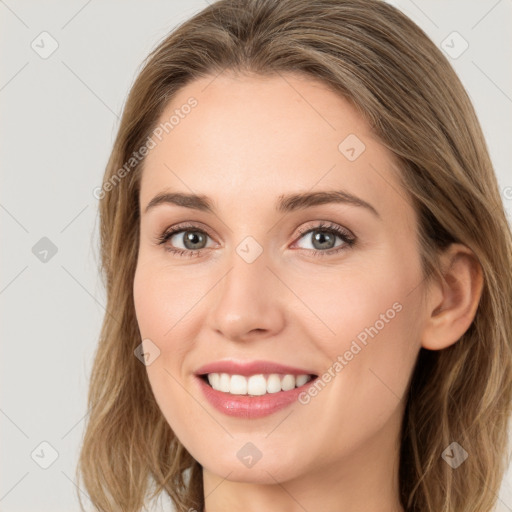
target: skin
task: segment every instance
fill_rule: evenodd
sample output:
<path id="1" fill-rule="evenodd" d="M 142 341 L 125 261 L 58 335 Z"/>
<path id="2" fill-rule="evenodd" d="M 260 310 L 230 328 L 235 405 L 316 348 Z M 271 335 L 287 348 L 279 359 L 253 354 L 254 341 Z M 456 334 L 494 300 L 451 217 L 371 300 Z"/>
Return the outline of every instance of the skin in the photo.
<path id="1" fill-rule="evenodd" d="M 162 114 L 162 123 L 192 95 L 199 104 L 149 152 L 144 165 L 140 193 L 141 223 L 138 261 L 134 284 L 135 309 L 142 339 L 151 339 L 161 353 L 146 369 L 159 408 L 178 438 L 202 467 L 207 512 L 234 510 L 261 511 L 403 511 L 398 498 L 398 450 L 406 391 L 420 347 L 439 350 L 456 342 L 473 321 L 482 286 L 482 272 L 470 250 L 454 244 L 444 256 L 446 282 L 426 282 L 421 273 L 416 214 L 399 184 L 393 155 L 380 143 L 358 112 L 345 100 L 318 81 L 290 74 L 264 77 L 225 72 L 216 78 L 209 77 L 190 83 L 179 92 Z M 194 373 L 201 365 L 226 358 L 238 361 L 265 360 L 308 369 L 321 376 L 366 328 L 371 326 L 397 302 L 402 308 L 307 405 L 297 403 L 261 419 L 230 418 L 212 407 L 201 394 Z M 279 214 L 274 205 L 282 194 L 343 189 L 370 203 L 380 215 L 351 204 L 331 203 Z M 169 227 L 188 221 L 210 232 L 199 257 L 178 256 L 157 243 L 156 238 Z M 323 220 L 346 228 L 356 239 L 356 244 L 332 255 L 313 255 L 325 251 L 309 234 L 299 234 L 298 228 L 314 229 Z M 207 195 L 217 207 L 214 214 L 165 203 L 143 212 L 150 200 L 162 190 Z M 367 147 L 355 161 L 349 161 L 337 146 L 350 134 L 355 134 Z M 255 239 L 264 252 L 250 265 L 235 250 L 248 235 Z M 236 452 L 249 441 L 262 453 L 262 458 L 250 469 L 240 462 Z M 183 232 L 166 243 L 185 250 Z M 345 243 L 336 236 L 336 247 Z"/>

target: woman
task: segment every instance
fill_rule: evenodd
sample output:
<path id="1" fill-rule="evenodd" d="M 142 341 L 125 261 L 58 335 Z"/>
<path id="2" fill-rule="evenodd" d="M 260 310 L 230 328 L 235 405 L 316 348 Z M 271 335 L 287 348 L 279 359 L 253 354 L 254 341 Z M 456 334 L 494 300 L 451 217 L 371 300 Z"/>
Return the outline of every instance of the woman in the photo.
<path id="1" fill-rule="evenodd" d="M 91 379 L 89 419 L 78 468 L 93 504 L 101 510 L 139 511 L 164 490 L 179 511 L 273 510 L 466 512 L 492 510 L 508 460 L 507 430 L 511 399 L 512 266 L 511 235 L 482 132 L 465 90 L 444 56 L 414 23 L 390 5 L 374 0 L 219 0 L 180 26 L 151 53 L 130 93 L 100 193 L 102 267 L 109 300 Z"/>

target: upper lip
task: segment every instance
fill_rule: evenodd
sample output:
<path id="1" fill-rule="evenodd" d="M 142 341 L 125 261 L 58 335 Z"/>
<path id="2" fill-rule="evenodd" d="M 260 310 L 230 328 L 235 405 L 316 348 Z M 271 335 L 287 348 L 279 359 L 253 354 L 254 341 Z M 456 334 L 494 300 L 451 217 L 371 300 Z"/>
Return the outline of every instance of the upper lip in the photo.
<path id="1" fill-rule="evenodd" d="M 280 374 L 303 375 L 317 375 L 307 369 L 294 367 L 268 361 L 244 361 L 222 360 L 207 364 L 201 367 L 196 371 L 196 375 L 203 375 L 211 373 L 225 373 L 235 375 L 249 376 L 259 374 Z"/>

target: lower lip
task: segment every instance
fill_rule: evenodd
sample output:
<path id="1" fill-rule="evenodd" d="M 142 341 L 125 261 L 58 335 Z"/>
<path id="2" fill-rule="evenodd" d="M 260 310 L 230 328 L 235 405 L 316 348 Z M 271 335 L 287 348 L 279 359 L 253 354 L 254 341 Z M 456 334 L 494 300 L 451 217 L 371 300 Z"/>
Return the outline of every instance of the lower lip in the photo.
<path id="1" fill-rule="evenodd" d="M 287 407 L 298 400 L 298 396 L 316 379 L 311 380 L 302 386 L 286 391 L 282 391 L 275 393 L 269 393 L 261 396 L 239 395 L 235 395 L 215 390 L 201 378 L 197 377 L 202 391 L 206 398 L 216 409 L 225 414 L 230 416 L 248 419 L 259 418 L 267 416 Z"/>

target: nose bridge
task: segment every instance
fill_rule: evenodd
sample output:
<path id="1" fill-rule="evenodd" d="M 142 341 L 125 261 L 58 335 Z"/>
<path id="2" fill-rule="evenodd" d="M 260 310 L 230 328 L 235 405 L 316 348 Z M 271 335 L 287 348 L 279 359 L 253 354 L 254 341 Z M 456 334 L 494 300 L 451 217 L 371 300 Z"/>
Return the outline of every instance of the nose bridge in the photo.
<path id="1" fill-rule="evenodd" d="M 229 255 L 227 264 L 229 269 L 217 286 L 217 290 L 213 297 L 213 302 L 210 314 L 210 324 L 218 332 L 231 339 L 241 339 L 255 331 L 270 333 L 280 329 L 283 321 L 283 313 L 279 299 L 278 281 L 266 265 L 270 265 L 269 256 L 260 244 L 250 237 L 246 237 Z"/>

